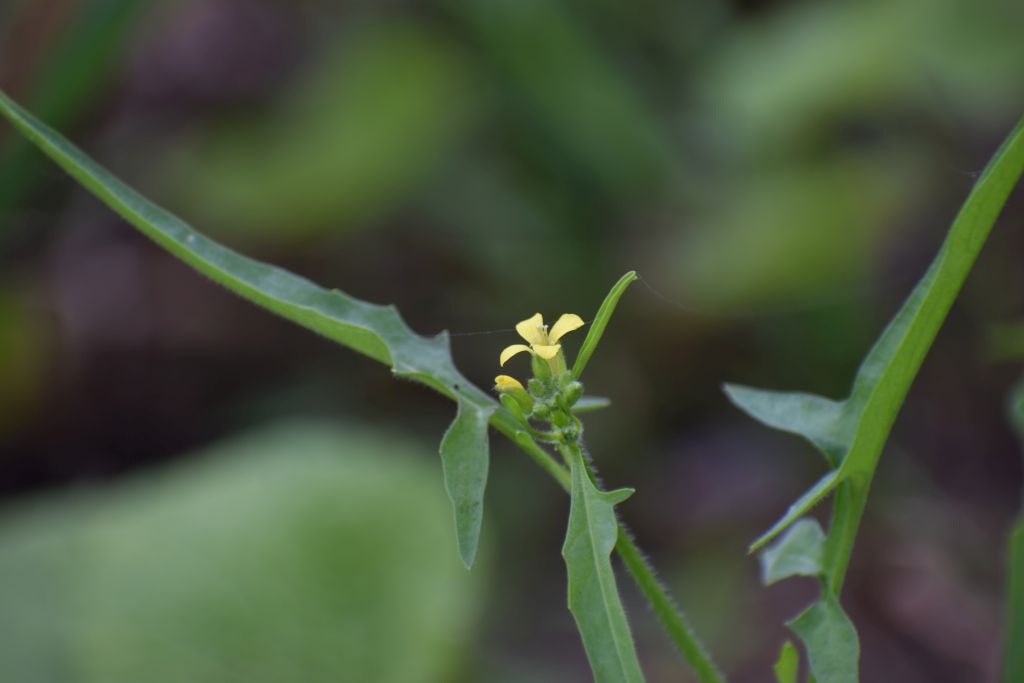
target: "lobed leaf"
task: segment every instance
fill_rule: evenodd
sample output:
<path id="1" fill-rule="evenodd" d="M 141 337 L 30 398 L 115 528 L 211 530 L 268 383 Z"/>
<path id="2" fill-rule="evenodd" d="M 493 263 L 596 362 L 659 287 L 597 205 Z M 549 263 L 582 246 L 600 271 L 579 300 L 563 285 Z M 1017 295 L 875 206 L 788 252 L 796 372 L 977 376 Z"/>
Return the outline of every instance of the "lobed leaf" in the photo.
<path id="1" fill-rule="evenodd" d="M 599 308 L 597 313 L 589 326 L 588 333 L 576 357 L 572 370 L 573 377 L 579 378 L 599 342 L 620 298 L 630 284 L 637 279 L 636 271 L 629 271 L 621 277 L 611 289 Z"/>
<path id="2" fill-rule="evenodd" d="M 336 290 L 328 290 L 283 269 L 245 257 L 200 234 L 177 217 L 141 196 L 57 133 L 34 118 L 0 90 L 0 114 L 4 115 L 21 133 L 88 190 L 150 239 L 201 273 L 244 298 L 294 322 L 390 366 L 395 375 L 416 379 L 459 402 L 459 413 L 442 446 L 446 483 L 454 505 L 461 557 L 468 562 L 475 555 L 487 468 L 486 428 L 497 404 L 493 399 L 466 380 L 454 365 L 446 331 L 430 338 L 413 333 L 393 306 L 369 304 Z"/>
<path id="3" fill-rule="evenodd" d="M 630 630 L 617 588 L 610 557 L 618 536 L 618 525 L 613 507 L 633 494 L 633 489 L 621 489 L 609 492 L 600 491 L 592 481 L 581 452 L 576 448 L 571 459 L 571 504 L 568 528 L 562 551 L 568 574 L 568 603 L 580 633 L 596 683 L 635 683 L 644 681 Z"/>
<path id="4" fill-rule="evenodd" d="M 787 624 L 801 639 L 806 648 L 811 671 L 816 683 L 858 683 L 859 640 L 855 628 L 832 593 L 824 590 L 824 596 Z"/>
<path id="5" fill-rule="evenodd" d="M 813 519 L 801 519 L 792 525 L 777 543 L 763 552 L 760 557 L 763 583 L 769 585 L 792 576 L 820 576 L 823 572 L 823 555 L 825 535 L 817 521 Z"/>
<path id="6" fill-rule="evenodd" d="M 996 219 L 1024 169 L 1024 119 L 1020 121 L 985 168 L 954 221 L 936 258 L 865 358 L 855 378 L 849 398 L 838 403 L 808 394 L 776 393 L 728 386 L 726 391 L 740 408 L 767 425 L 799 434 L 815 444 L 838 468 L 802 497 L 778 523 L 752 546 L 754 550 L 793 522 L 837 484 L 852 477 L 869 482 L 897 414 L 925 356 L 974 263 Z"/>
<path id="7" fill-rule="evenodd" d="M 799 667 L 799 654 L 796 648 L 791 641 L 787 640 L 783 644 L 780 650 L 779 656 L 773 666 L 776 683 L 797 683 Z"/>

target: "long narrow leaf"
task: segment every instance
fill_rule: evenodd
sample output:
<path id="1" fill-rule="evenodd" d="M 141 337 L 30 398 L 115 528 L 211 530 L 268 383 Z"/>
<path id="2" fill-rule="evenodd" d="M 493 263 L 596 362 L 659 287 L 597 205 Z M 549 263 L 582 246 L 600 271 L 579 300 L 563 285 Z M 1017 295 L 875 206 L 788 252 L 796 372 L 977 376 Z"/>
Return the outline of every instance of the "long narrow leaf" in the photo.
<path id="1" fill-rule="evenodd" d="M 613 507 L 633 494 L 631 488 L 607 492 L 599 490 L 592 482 L 580 451 L 576 449 L 571 462 L 571 505 L 568 529 L 562 552 L 568 571 L 568 603 L 582 638 L 596 683 L 640 683 L 644 681 L 624 610 L 618 593 L 610 557 L 618 536 L 618 526 Z"/>
<path id="2" fill-rule="evenodd" d="M 800 394 L 773 394 L 757 390 L 732 388 L 728 390 L 735 403 L 758 420 L 779 428 L 802 435 L 820 448 L 831 461 L 842 451 L 836 475 L 829 488 L 851 477 L 866 482 L 870 480 L 897 414 L 925 356 L 974 263 L 999 213 L 1024 170 L 1024 122 L 1023 118 L 1000 147 L 977 182 L 952 225 L 938 254 L 928 270 L 866 357 L 858 372 L 849 398 L 834 407 L 826 399 Z M 794 512 L 811 507 L 806 502 L 817 502 L 822 496 L 820 484 L 809 492 L 767 533 L 756 541 L 752 549 L 764 544 L 800 516 Z"/>
<path id="3" fill-rule="evenodd" d="M 459 414 L 445 441 L 443 452 L 447 489 L 452 496 L 461 554 L 468 564 L 475 554 L 487 468 L 486 428 L 497 403 L 465 379 L 453 364 L 447 332 L 428 338 L 416 334 L 408 327 L 394 307 L 366 303 L 336 290 L 327 290 L 288 271 L 247 258 L 202 235 L 180 219 L 146 199 L 0 92 L 0 112 L 27 138 L 93 194 L 154 242 L 214 281 L 254 303 L 392 367 L 394 374 L 418 380 L 459 402 Z"/>
<path id="4" fill-rule="evenodd" d="M 635 271 L 629 271 L 621 277 L 611 289 L 601 305 L 591 324 L 586 337 L 578 353 L 572 369 L 573 376 L 579 378 L 596 348 L 613 314 L 619 300 L 629 285 L 638 278 Z"/>

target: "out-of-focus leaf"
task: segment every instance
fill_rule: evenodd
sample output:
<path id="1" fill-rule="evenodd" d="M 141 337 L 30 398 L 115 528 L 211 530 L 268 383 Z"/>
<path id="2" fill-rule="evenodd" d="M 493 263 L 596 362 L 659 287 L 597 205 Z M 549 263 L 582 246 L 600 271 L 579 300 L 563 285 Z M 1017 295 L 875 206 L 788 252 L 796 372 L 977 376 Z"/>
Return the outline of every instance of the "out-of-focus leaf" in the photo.
<path id="1" fill-rule="evenodd" d="M 796 648 L 791 641 L 788 640 L 783 643 L 778 657 L 773 666 L 773 671 L 776 679 L 776 683 L 797 683 L 798 672 L 799 668 L 799 654 Z"/>
<path id="2" fill-rule="evenodd" d="M 414 444 L 393 437 L 318 423 L 292 423 L 230 439 L 160 473 L 74 497 L 54 496 L 2 516 L 0 534 L 0 680 L 22 683 L 220 683 L 237 680 L 252 683 L 362 681 L 381 683 L 440 683 L 454 680 L 472 634 L 482 574 L 467 575 L 455 558 L 443 493 L 423 482 L 438 478 Z"/>
<path id="3" fill-rule="evenodd" d="M 1024 380 L 1020 380 L 1013 389 L 1010 396 L 1008 414 L 1010 422 L 1021 440 L 1024 441 Z"/>
<path id="4" fill-rule="evenodd" d="M 590 323 L 587 335 L 578 353 L 572 369 L 573 376 L 579 378 L 599 342 L 620 298 L 627 288 L 637 277 L 635 271 L 629 271 L 621 277 L 611 289 L 599 308 L 594 318 Z"/>
<path id="5" fill-rule="evenodd" d="M 1008 550 L 1006 609 L 1006 631 L 1004 639 L 1003 674 L 1003 683 L 1021 683 L 1024 679 L 1024 512 L 1022 512 L 1009 537 Z M 1010 419 L 1020 438 L 1024 443 L 1024 379 L 1015 386 L 1010 399 Z"/>
<path id="6" fill-rule="evenodd" d="M 1024 170 L 1024 122 L 1023 118 L 1008 136 L 979 178 L 956 218 L 935 260 L 868 354 L 857 373 L 850 396 L 842 404 L 837 418 L 835 411 L 823 410 L 821 400 L 794 399 L 792 394 L 782 394 L 783 404 L 776 409 L 766 408 L 773 395 L 743 390 L 746 400 L 737 404 L 744 410 L 751 405 L 755 419 L 766 419 L 817 444 L 822 441 L 822 432 L 828 435 L 832 461 L 838 446 L 845 446 L 839 465 L 823 478 L 794 505 L 781 520 L 751 546 L 751 551 L 763 545 L 802 515 L 841 482 L 853 479 L 861 486 L 870 480 L 899 409 L 922 362 L 1005 202 Z M 816 405 L 816 410 L 807 410 L 807 405 Z M 841 437 L 845 443 L 831 443 Z"/>
<path id="7" fill-rule="evenodd" d="M 46 326 L 30 310 L 25 295 L 14 288 L 0 287 L 0 375 L 3 379 L 0 383 L 0 435 L 12 428 L 16 428 L 37 403 L 41 394 L 47 349 L 49 341 Z"/>
<path id="8" fill-rule="evenodd" d="M 942 108 L 941 116 L 955 112 L 976 113 L 989 102 L 1002 107 L 1020 100 L 1014 96 L 1015 73 L 1024 56 L 1024 44 L 1015 38 L 1014 29 L 1022 19 L 1020 5 L 1012 0 L 995 0 L 967 5 L 960 0 L 889 0 L 858 3 L 813 3 L 789 5 L 739 29 L 720 42 L 707 67 L 699 72 L 699 89 L 712 108 L 709 115 L 736 140 L 733 147 L 783 149 L 807 139 L 808 130 L 835 120 L 836 113 L 853 110 L 869 113 L 885 107 L 896 109 Z M 963 94 L 954 101 L 936 103 L 931 88 Z M 928 88 L 921 88 L 923 78 L 930 79 Z"/>
<path id="9" fill-rule="evenodd" d="M 486 424 L 498 404 L 462 376 L 452 361 L 447 332 L 427 339 L 411 331 L 394 307 L 366 303 L 336 290 L 326 290 L 285 270 L 247 258 L 202 235 L 174 215 L 148 201 L 0 92 L 0 110 L 21 132 L 81 184 L 149 238 L 192 267 L 246 299 L 318 333 L 391 366 L 394 374 L 420 381 L 457 401 L 464 424 L 458 429 L 459 437 L 449 448 L 445 460 L 452 460 L 457 446 L 479 444 L 486 440 Z M 461 532 L 479 527 L 477 507 L 464 505 L 467 499 L 482 500 L 485 481 L 478 475 L 486 471 L 487 449 L 459 453 L 460 467 L 447 470 L 449 490 L 459 492 L 460 499 L 453 499 L 456 516 L 471 512 L 473 519 L 457 521 L 465 557 L 471 557 L 476 544 Z M 467 466 L 470 459 L 477 459 L 476 466 Z M 467 493 L 472 486 L 479 490 L 475 493 Z M 457 481 L 464 474 L 470 479 Z M 472 437 L 473 428 L 481 432 Z"/>
<path id="10" fill-rule="evenodd" d="M 596 683 L 636 683 L 644 681 L 626 616 L 618 592 L 610 557 L 618 536 L 618 528 L 614 506 L 632 495 L 633 489 L 623 489 L 607 492 L 599 490 L 592 481 L 581 453 L 576 450 L 571 465 L 571 505 L 568 528 L 562 551 L 568 574 L 568 603 L 582 638 Z"/>
<path id="11" fill-rule="evenodd" d="M 29 106 L 41 117 L 59 127 L 66 126 L 83 113 L 86 104 L 97 95 L 99 83 L 108 75 L 124 44 L 128 31 L 149 4 L 138 0 L 92 0 L 77 7 L 74 16 L 43 64 L 28 95 Z M 22 140 L 13 140 L 0 150 L 0 213 L 5 213 L 38 176 L 40 164 L 29 143 Z"/>
<path id="12" fill-rule="evenodd" d="M 1004 637 L 1003 676 L 1004 683 L 1019 683 L 1024 680 L 1024 614 L 1024 518 L 1020 518 L 1010 535 L 1007 590 L 1007 630 Z"/>
<path id="13" fill-rule="evenodd" d="M 806 648 L 811 670 L 817 683 L 858 683 L 859 642 L 855 628 L 833 594 L 827 591 L 824 596 L 787 624 L 802 640 Z"/>
<path id="14" fill-rule="evenodd" d="M 207 224 L 216 225 L 258 239 L 289 240 L 329 229 L 350 229 L 403 202 L 412 191 L 446 161 L 454 144 L 471 126 L 474 106 L 467 65 L 458 51 L 441 36 L 421 26 L 398 22 L 361 27 L 350 39 L 339 41 L 294 93 L 287 96 L 279 109 L 265 120 L 214 129 L 174 159 L 167 170 L 186 206 Z"/>
<path id="15" fill-rule="evenodd" d="M 467 568 L 472 566 L 476 553 L 483 516 L 483 501 L 489 464 L 487 427 L 493 408 L 480 409 L 461 398 L 458 402 L 457 415 L 442 439 L 440 450 L 444 472 L 446 490 L 453 504 L 457 536 L 460 555 Z"/>
<path id="16" fill-rule="evenodd" d="M 823 570 L 822 560 L 825 535 L 817 521 L 812 519 L 804 519 L 793 524 L 781 538 L 771 547 L 764 550 L 760 557 L 763 583 L 768 586 L 790 576 L 819 576 Z"/>
<path id="17" fill-rule="evenodd" d="M 992 328 L 989 337 L 989 354 L 993 361 L 1012 361 L 1024 359 L 1024 322 L 1017 322 L 998 325 Z"/>
<path id="18" fill-rule="evenodd" d="M 678 246 L 664 251 L 663 259 L 670 259 L 674 285 L 687 300 L 707 309 L 725 312 L 799 305 L 816 305 L 837 299 L 877 270 L 877 253 L 882 241 L 890 236 L 890 226 L 899 221 L 917 204 L 916 180 L 929 163 L 918 152 L 899 149 L 879 154 L 793 161 L 766 173 L 763 165 L 717 178 L 712 186 L 693 188 L 696 215 L 687 221 L 686 230 L 679 233 Z"/>
<path id="19" fill-rule="evenodd" d="M 671 148 L 652 115 L 625 78 L 619 75 L 560 4 L 541 0 L 450 0 L 451 7 L 475 30 L 487 54 L 495 63 L 498 78 L 507 79 L 512 91 L 547 134 L 543 148 L 536 151 L 551 162 L 550 145 L 562 149 L 580 175 L 594 174 L 609 192 L 625 193 L 646 189 L 666 177 L 671 163 L 664 151 Z"/>
<path id="20" fill-rule="evenodd" d="M 611 400 L 605 397 L 589 396 L 582 396 L 573 407 L 574 413 L 583 413 L 590 412 L 606 408 L 611 405 Z"/>

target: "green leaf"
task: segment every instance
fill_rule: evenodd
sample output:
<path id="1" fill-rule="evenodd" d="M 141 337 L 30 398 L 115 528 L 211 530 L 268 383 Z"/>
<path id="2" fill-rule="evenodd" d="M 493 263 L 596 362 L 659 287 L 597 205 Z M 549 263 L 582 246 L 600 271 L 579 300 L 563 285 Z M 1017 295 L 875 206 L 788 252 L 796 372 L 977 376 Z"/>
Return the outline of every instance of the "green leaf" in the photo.
<path id="1" fill-rule="evenodd" d="M 626 289 L 637 277 L 635 271 L 629 271 L 621 277 L 611 289 L 601 305 L 589 327 L 588 333 L 577 355 L 571 372 L 575 378 L 579 378 L 599 342 L 619 300 Z"/>
<path id="2" fill-rule="evenodd" d="M 1010 535 L 1009 550 L 1007 600 L 1007 627 L 1004 644 L 1003 667 L 1003 683 L 1024 683 L 1024 518 L 1020 518 Z"/>
<path id="3" fill-rule="evenodd" d="M 774 675 L 777 683 L 797 683 L 797 679 L 799 667 L 799 654 L 796 648 L 791 641 L 787 640 L 783 644 L 780 650 L 779 656 L 773 666 Z"/>
<path id="4" fill-rule="evenodd" d="M 791 523 L 839 483 L 853 477 L 861 483 L 851 504 L 862 507 L 877 463 L 901 405 L 924 358 L 977 257 L 1001 209 L 1024 170 L 1024 122 L 1023 118 L 1000 147 L 975 185 L 956 218 L 935 260 L 867 355 L 856 376 L 850 396 L 840 404 L 807 394 L 773 393 L 729 386 L 726 391 L 739 407 L 766 424 L 804 436 L 824 452 L 830 462 L 839 462 L 838 468 L 815 486 L 768 532 L 751 547 L 756 549 Z M 852 546 L 852 538 L 835 539 L 847 553 Z M 856 533 L 856 523 L 843 531 L 850 534 Z"/>
<path id="5" fill-rule="evenodd" d="M 582 396 L 572 408 L 573 412 L 578 414 L 583 413 L 590 412 L 606 408 L 611 405 L 611 400 L 605 397 L 589 396 Z"/>
<path id="6" fill-rule="evenodd" d="M 453 498 L 463 559 L 472 558 L 477 543 L 470 533 L 479 531 L 480 508 L 472 502 L 482 501 L 487 468 L 486 429 L 487 420 L 496 408 L 496 401 L 467 381 L 454 365 L 446 331 L 430 338 L 417 335 L 409 328 L 394 307 L 367 303 L 336 290 L 328 290 L 285 270 L 245 257 L 202 235 L 174 215 L 147 200 L 0 92 L 0 112 L 25 136 L 81 184 L 142 233 L 193 268 L 242 297 L 300 325 L 391 366 L 395 375 L 417 380 L 458 401 L 459 412 L 448 447 L 442 449 L 445 459 L 446 481 Z"/>
<path id="7" fill-rule="evenodd" d="M 725 384 L 723 389 L 732 403 L 755 419 L 768 426 L 805 437 L 823 453 L 832 467 L 837 467 L 850 442 L 848 431 L 852 425 L 845 418 L 843 410 L 844 403 L 808 393 L 767 391 L 734 384 Z"/>
<path id="8" fill-rule="evenodd" d="M 468 575 L 457 558 L 448 520 L 448 502 L 439 487 L 423 486 L 437 475 L 427 449 L 388 430 L 371 431 L 351 425 L 306 420 L 265 426 L 186 454 L 166 467 L 77 490 L 52 491 L 40 499 L 5 506 L 0 516 L 0 680 L 11 683 L 278 683 L 287 682 L 433 683 L 458 680 L 467 657 L 473 655 L 490 563 Z"/>
<path id="9" fill-rule="evenodd" d="M 823 552 L 825 535 L 817 521 L 813 519 L 801 519 L 790 527 L 782 538 L 774 545 L 760 555 L 763 584 L 770 585 L 789 576 L 819 576 L 823 571 Z"/>
<path id="10" fill-rule="evenodd" d="M 630 630 L 617 588 L 610 557 L 618 536 L 618 528 L 614 506 L 632 495 L 633 489 L 621 489 L 609 492 L 600 491 L 592 481 L 580 450 L 574 449 L 571 460 L 571 504 L 568 528 L 562 551 L 568 574 L 568 603 L 580 633 L 596 683 L 631 683 L 644 681 Z"/>
<path id="11" fill-rule="evenodd" d="M 446 490 L 453 504 L 457 536 L 460 555 L 467 568 L 472 566 L 477 550 L 483 514 L 483 501 L 489 463 L 487 426 L 494 408 L 480 408 L 460 398 L 456 417 L 443 437 L 440 447 Z"/>
<path id="12" fill-rule="evenodd" d="M 795 521 L 806 514 L 836 487 L 839 481 L 838 470 L 832 470 L 825 475 L 810 489 L 801 496 L 797 501 L 793 503 L 781 519 L 753 543 L 748 547 L 748 553 L 753 553 L 773 539 Z"/>
<path id="13" fill-rule="evenodd" d="M 824 596 L 787 624 L 802 640 L 806 648 L 811 671 L 817 683 L 858 683 L 859 640 L 855 628 L 834 596 L 826 590 Z"/>

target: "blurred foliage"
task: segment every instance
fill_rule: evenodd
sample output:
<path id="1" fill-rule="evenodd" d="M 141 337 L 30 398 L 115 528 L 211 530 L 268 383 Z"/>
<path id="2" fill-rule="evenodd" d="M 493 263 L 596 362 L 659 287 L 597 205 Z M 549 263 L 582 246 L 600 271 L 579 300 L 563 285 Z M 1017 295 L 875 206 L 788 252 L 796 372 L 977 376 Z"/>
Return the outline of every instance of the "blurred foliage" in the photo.
<path id="1" fill-rule="evenodd" d="M 20 55 L 17 63 L 35 62 L 31 84 L 26 84 L 27 96 L 21 99 L 51 125 L 65 129 L 89 111 L 117 63 L 129 34 L 146 3 L 136 0 L 92 0 L 67 9 L 46 51 L 40 51 L 40 44 L 30 46 L 43 54 Z M 10 210 L 37 179 L 44 167 L 30 145 L 19 139 L 11 139 L 0 147 L 0 213 Z M 19 43 L 22 37 L 15 35 L 15 29 L 30 22 L 33 12 L 46 13 L 43 3 L 15 2 L 5 7 L 0 4 L 0 39 Z M 0 222 L 0 237 L 4 226 Z"/>
<path id="2" fill-rule="evenodd" d="M 270 238 L 303 240 L 320 231 L 349 230 L 392 209 L 441 166 L 473 115 L 473 99 L 464 58 L 442 35 L 409 21 L 382 21 L 351 28 L 336 44 L 325 46 L 312 68 L 273 111 L 251 120 L 224 122 L 191 144 L 173 162 L 174 182 L 197 223 L 243 232 L 251 239 Z"/>
<path id="3" fill-rule="evenodd" d="M 254 241 L 265 258 L 372 300 L 398 301 L 416 330 L 489 331 L 540 309 L 581 310 L 599 300 L 616 274 L 633 267 L 681 308 L 634 288 L 588 373 L 588 390 L 613 397 L 617 409 L 587 423 L 611 483 L 636 483 L 651 513 L 634 527 L 655 555 L 673 557 L 665 572 L 704 631 L 719 631 L 712 649 L 736 652 L 734 681 L 761 681 L 779 650 L 728 631 L 738 609 L 757 603 L 759 620 L 778 623 L 799 605 L 782 585 L 767 597 L 754 587 L 754 567 L 735 565 L 736 549 L 785 501 L 774 492 L 809 476 L 799 445 L 743 430 L 716 391 L 723 379 L 841 392 L 863 349 L 913 281 L 992 145 L 1021 112 L 1022 4 L 1017 0 L 711 1 L 451 0 L 405 3 L 237 0 L 139 3 L 129 22 L 91 20 L 131 0 L 13 0 L 0 4 L 0 83 L 106 163 L 172 208 L 244 250 Z M 371 423 L 399 415 L 434 438 L 449 409 L 411 389 L 391 386 L 380 370 L 248 313 L 106 220 L 51 175 L 40 183 L 27 158 L 0 165 L 0 197 L 19 187 L 20 200 L 0 205 L 0 258 L 5 274 L 0 329 L 0 356 L 0 446 L 8 491 L 55 485 L 181 457 L 176 444 L 202 442 L 263 404 L 276 414 L 328 412 Z M 1000 418 L 1007 366 L 986 367 L 976 352 L 978 326 L 1020 317 L 1020 205 L 985 256 L 899 424 L 900 462 L 920 474 L 894 488 L 912 488 L 923 519 L 956 519 L 985 528 L 1017 505 L 1019 461 Z M 907 625 L 927 607 L 929 624 L 965 624 L 957 598 L 927 592 L 916 542 L 875 524 L 849 593 L 865 640 L 865 679 L 932 683 L 982 679 L 984 664 L 965 665 L 942 640 Z M 487 680 L 573 680 L 571 620 L 557 598 L 536 606 L 523 595 L 563 595 L 531 568 L 548 565 L 557 544 L 536 529 L 561 529 L 561 499 L 532 488 L 530 513 L 510 514 L 500 537 L 517 539 L 518 569 L 500 567 L 505 607 L 492 613 Z M 928 551 L 948 564 L 948 585 L 995 599 L 990 580 L 958 583 L 956 568 L 988 564 L 1003 542 L 974 532 L 968 549 L 936 532 Z M 65 599 L 53 576 L 75 565 L 21 572 L 47 589 L 10 597 L 21 628 L 61 625 L 46 610 Z M 490 379 L 501 337 L 454 338 L 458 362 L 475 381 Z M 490 493 L 511 507 L 536 480 L 498 456 Z M 110 246 L 102 269 L 121 273 L 115 287 L 101 288 L 68 266 L 90 258 Z M 76 291 L 74 318 L 104 330 L 120 319 L 137 334 L 76 336 L 60 292 Z M 1020 361 L 1016 329 L 1006 325 L 991 346 L 1006 363 Z M 26 636 L 18 651 L 57 672 L 63 663 Z M 920 591 L 910 608 L 892 590 L 894 563 Z M 674 659 L 655 632 L 638 639 L 642 657 Z M 38 509 L 32 516 L 51 529 L 55 555 L 74 525 L 52 521 Z M 272 47 L 258 28 L 269 24 L 292 41 Z M 4 231 L 15 222 L 30 239 L 14 246 Z M 0 129 L 0 160 L 13 153 L 12 136 Z"/>
<path id="4" fill-rule="evenodd" d="M 483 573 L 467 573 L 458 562 L 450 527 L 450 513 L 433 456 L 403 440 L 315 423 L 297 423 L 268 428 L 212 446 L 189 463 L 104 489 L 52 496 L 6 510 L 0 529 L 0 593 L 6 606 L 0 618 L 0 659 L 3 679 L 29 683 L 94 683 L 185 681 L 320 681 L 361 680 L 387 683 L 451 681 L 470 641 Z"/>
<path id="5" fill-rule="evenodd" d="M 0 376 L 3 380 L 0 384 L 0 436 L 16 430 L 22 421 L 30 417 L 44 388 L 44 379 L 51 349 L 51 331 L 31 302 L 32 298 L 18 287 L 0 285 Z"/>

